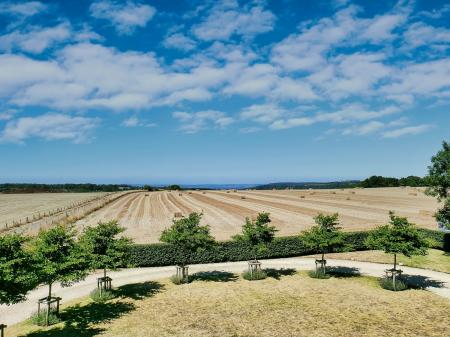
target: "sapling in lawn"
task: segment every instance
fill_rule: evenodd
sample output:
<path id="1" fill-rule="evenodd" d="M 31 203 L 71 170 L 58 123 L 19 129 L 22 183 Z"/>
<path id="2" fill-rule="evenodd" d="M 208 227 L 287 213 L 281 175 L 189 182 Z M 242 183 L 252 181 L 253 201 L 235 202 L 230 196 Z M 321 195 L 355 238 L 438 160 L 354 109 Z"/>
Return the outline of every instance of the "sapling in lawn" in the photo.
<path id="1" fill-rule="evenodd" d="M 63 225 L 57 225 L 47 230 L 41 230 L 33 244 L 33 254 L 40 283 L 48 285 L 48 297 L 40 299 L 40 303 L 46 304 L 47 316 L 50 314 L 51 304 L 56 303 L 56 308 L 55 313 L 58 314 L 60 298 L 52 296 L 52 285 L 56 282 L 60 282 L 62 286 L 68 286 L 85 278 L 90 270 L 89 256 L 83 250 L 75 239 L 76 232 L 72 227 Z M 38 316 L 40 313 L 40 305 L 38 308 Z M 49 324 L 46 321 L 45 325 Z"/>
<path id="2" fill-rule="evenodd" d="M 251 248 L 251 252 L 254 257 L 254 261 L 249 261 L 249 279 L 263 278 L 264 274 L 261 270 L 261 264 L 258 260 L 258 255 L 266 250 L 269 243 L 273 241 L 277 229 L 273 226 L 270 225 L 271 221 L 269 213 L 259 213 L 255 221 L 247 218 L 245 223 L 242 227 L 242 233 L 237 235 L 233 236 L 234 240 L 248 243 Z"/>
<path id="3" fill-rule="evenodd" d="M 125 231 L 125 228 L 119 226 L 116 220 L 105 223 L 100 223 L 95 227 L 89 227 L 85 228 L 79 241 L 86 255 L 90 256 L 91 266 L 94 269 L 103 269 L 103 277 L 98 279 L 98 289 L 100 298 L 104 291 L 111 291 L 111 278 L 107 277 L 107 269 L 112 270 L 116 270 L 120 267 L 129 265 L 130 250 L 132 242 L 130 238 L 118 236 Z"/>
<path id="4" fill-rule="evenodd" d="M 37 286 L 38 281 L 34 264 L 29 250 L 24 247 L 29 239 L 17 234 L 9 234 L 0 237 L 0 304 L 10 305 L 25 300 L 26 294 Z M 0 336 L 3 337 L 6 325 L 0 323 Z"/>
<path id="5" fill-rule="evenodd" d="M 210 227 L 207 225 L 200 225 L 202 214 L 193 212 L 187 217 L 183 217 L 180 219 L 174 219 L 171 227 L 164 230 L 159 240 L 172 245 L 176 248 L 177 272 L 173 279 L 174 283 L 184 283 L 188 282 L 188 268 L 187 264 L 189 260 L 189 256 L 193 253 L 210 248 L 216 243 L 210 232 Z"/>
<path id="6" fill-rule="evenodd" d="M 336 213 L 331 215 L 318 214 L 314 219 L 317 224 L 310 229 L 302 232 L 300 236 L 304 245 L 309 248 L 321 253 L 321 260 L 316 260 L 316 270 L 316 274 L 321 273 L 326 275 L 326 266 L 325 253 L 333 253 L 336 249 L 345 247 L 345 238 L 344 233 L 341 232 L 341 227 L 339 227 L 338 214 Z M 320 264 L 320 271 L 317 267 Z"/>
<path id="7" fill-rule="evenodd" d="M 429 242 L 417 228 L 414 224 L 408 222 L 407 218 L 396 216 L 391 210 L 389 224 L 378 227 L 375 231 L 371 232 L 365 242 L 366 246 L 372 249 L 377 249 L 382 250 L 386 253 L 393 254 L 394 260 L 392 269 L 386 270 L 387 277 L 391 279 L 393 284 L 393 289 L 396 290 L 396 278 L 401 275 L 401 271 L 397 269 L 397 254 L 402 254 L 408 257 L 415 255 L 426 255 Z"/>

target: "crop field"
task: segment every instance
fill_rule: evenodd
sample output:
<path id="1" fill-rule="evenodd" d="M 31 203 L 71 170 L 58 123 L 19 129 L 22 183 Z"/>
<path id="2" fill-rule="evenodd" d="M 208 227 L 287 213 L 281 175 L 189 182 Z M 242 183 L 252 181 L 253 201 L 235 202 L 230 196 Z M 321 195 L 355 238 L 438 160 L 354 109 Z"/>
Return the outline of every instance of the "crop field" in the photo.
<path id="1" fill-rule="evenodd" d="M 414 188 L 380 188 L 376 189 L 314 190 L 288 190 L 276 191 L 268 190 L 256 191 L 177 191 L 142 192 L 130 194 L 119 198 L 75 223 L 81 229 L 85 226 L 95 225 L 97 222 L 117 219 L 121 225 L 127 228 L 126 234 L 139 243 L 157 242 L 162 231 L 169 226 L 175 216 L 185 216 L 194 211 L 203 212 L 202 223 L 210 225 L 212 234 L 219 240 L 225 240 L 238 233 L 246 217 L 255 217 L 258 212 L 269 212 L 274 225 L 279 229 L 278 235 L 294 235 L 314 224 L 313 217 L 320 212 L 329 213 L 339 212 L 342 227 L 347 231 L 368 229 L 387 222 L 389 210 L 393 210 L 399 215 L 404 216 L 421 227 L 436 228 L 435 220 L 432 216 L 438 206 L 437 202 L 431 197 L 424 195 L 422 190 Z"/>

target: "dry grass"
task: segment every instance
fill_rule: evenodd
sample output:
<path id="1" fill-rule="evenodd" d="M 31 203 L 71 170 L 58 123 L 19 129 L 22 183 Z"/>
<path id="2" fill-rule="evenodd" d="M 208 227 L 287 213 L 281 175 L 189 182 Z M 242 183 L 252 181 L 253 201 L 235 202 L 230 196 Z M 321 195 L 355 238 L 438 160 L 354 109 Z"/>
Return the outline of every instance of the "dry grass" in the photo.
<path id="1" fill-rule="evenodd" d="M 428 251 L 428 255 L 422 256 L 414 256 L 410 258 L 398 254 L 398 262 L 406 266 L 421 268 L 450 273 L 450 255 L 440 250 L 430 249 Z M 356 252 L 339 253 L 331 254 L 327 254 L 327 258 L 351 260 L 360 261 L 382 263 L 393 263 L 393 255 L 384 253 L 383 251 L 360 251 Z"/>
<path id="2" fill-rule="evenodd" d="M 83 322 L 78 328 L 60 325 L 43 332 L 28 334 L 30 327 L 26 324 L 10 327 L 8 336 L 22 335 L 32 337 L 48 336 L 55 337 L 96 336 L 135 337 L 142 336 L 225 337 L 244 336 L 248 337 L 297 336 L 441 336 L 448 334 L 450 323 L 445 318 L 450 310 L 450 302 L 424 290 L 411 290 L 395 293 L 381 289 L 374 278 L 363 277 L 320 280 L 312 279 L 303 273 L 290 276 L 282 276 L 280 280 L 270 278 L 260 281 L 251 282 L 240 279 L 228 278 L 229 282 L 197 281 L 187 285 L 175 286 L 166 281 L 153 285 L 153 289 L 160 288 L 152 295 L 144 296 L 140 299 L 123 298 L 104 304 L 103 320 L 88 310 L 92 304 L 87 300 L 75 311 Z"/>

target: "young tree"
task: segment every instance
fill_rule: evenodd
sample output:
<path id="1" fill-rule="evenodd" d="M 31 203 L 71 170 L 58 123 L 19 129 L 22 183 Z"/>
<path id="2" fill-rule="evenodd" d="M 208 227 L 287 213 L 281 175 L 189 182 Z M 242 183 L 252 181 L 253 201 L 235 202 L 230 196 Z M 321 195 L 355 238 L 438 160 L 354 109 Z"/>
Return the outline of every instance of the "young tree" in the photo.
<path id="1" fill-rule="evenodd" d="M 116 220 L 105 223 L 100 223 L 95 227 L 89 227 L 85 228 L 79 241 L 85 252 L 90 256 L 91 266 L 94 269 L 103 269 L 104 273 L 100 288 L 100 293 L 104 289 L 110 290 L 110 282 L 106 282 L 107 280 L 107 269 L 114 270 L 120 267 L 128 264 L 130 249 L 132 241 L 129 237 L 117 237 L 126 230 L 124 228 L 119 226 Z M 109 281 L 112 279 L 108 278 Z"/>
<path id="2" fill-rule="evenodd" d="M 40 282 L 48 285 L 48 299 L 52 299 L 52 285 L 56 282 L 61 282 L 62 286 L 69 286 L 73 283 L 84 279 L 90 269 L 89 258 L 82 250 L 75 240 L 75 232 L 73 228 L 62 225 L 58 225 L 47 230 L 41 230 L 34 242 L 33 249 L 35 264 Z"/>
<path id="3" fill-rule="evenodd" d="M 431 159 L 431 164 L 428 168 L 427 184 L 429 186 L 426 191 L 426 194 L 437 197 L 438 201 L 444 200 L 444 208 L 438 211 L 435 215 L 438 222 L 440 222 L 450 229 L 450 212 L 448 212 L 450 201 L 450 143 L 445 141 L 442 143 L 442 149 L 435 155 Z"/>
<path id="4" fill-rule="evenodd" d="M 269 213 L 259 213 L 255 222 L 250 219 L 246 218 L 246 223 L 242 226 L 242 233 L 234 236 L 233 237 L 234 240 L 239 241 L 246 242 L 250 244 L 252 248 L 252 253 L 254 256 L 254 261 L 249 261 L 249 268 L 250 278 L 253 279 L 253 273 L 260 271 L 260 263 L 257 258 L 259 253 L 264 252 L 267 248 L 267 244 L 273 241 L 275 234 L 277 230 L 275 226 L 271 226 L 270 223 L 271 221 Z"/>
<path id="5" fill-rule="evenodd" d="M 429 244 L 422 234 L 419 232 L 414 224 L 408 222 L 407 218 L 396 216 L 391 210 L 389 224 L 378 227 L 375 231 L 371 232 L 365 242 L 369 248 L 382 250 L 386 253 L 394 255 L 394 260 L 393 271 L 397 271 L 397 254 L 402 254 L 408 257 L 415 255 L 426 255 Z"/>
<path id="6" fill-rule="evenodd" d="M 336 213 L 332 215 L 319 214 L 314 218 L 316 225 L 310 229 L 302 232 L 300 236 L 306 247 L 313 249 L 321 253 L 321 260 L 316 260 L 316 273 L 317 271 L 317 263 L 321 264 L 322 273 L 326 273 L 326 261 L 324 258 L 325 253 L 331 253 L 337 249 L 345 246 L 344 235 L 340 230 L 338 218 L 340 216 Z"/>
<path id="7" fill-rule="evenodd" d="M 23 247 L 28 238 L 15 234 L 0 236 L 0 304 L 13 304 L 25 300 L 26 294 L 37 286 L 37 279 L 31 254 Z M 1 335 L 3 336 L 3 330 L 7 325 L 0 324 Z"/>
<path id="8" fill-rule="evenodd" d="M 187 217 L 183 217 L 177 220 L 174 219 L 171 227 L 163 231 L 160 238 L 160 241 L 174 245 L 177 250 L 178 262 L 177 275 L 180 279 L 180 281 L 185 282 L 188 280 L 188 270 L 186 265 L 188 261 L 190 254 L 212 247 L 215 242 L 214 238 L 210 235 L 210 227 L 207 225 L 204 226 L 200 225 L 202 214 L 193 212 Z"/>

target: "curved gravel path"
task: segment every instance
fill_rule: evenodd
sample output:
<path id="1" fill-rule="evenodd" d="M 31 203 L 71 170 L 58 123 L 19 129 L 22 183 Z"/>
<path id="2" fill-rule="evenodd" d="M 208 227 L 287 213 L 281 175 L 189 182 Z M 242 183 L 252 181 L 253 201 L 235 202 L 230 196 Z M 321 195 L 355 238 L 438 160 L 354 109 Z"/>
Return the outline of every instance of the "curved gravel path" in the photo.
<path id="1" fill-rule="evenodd" d="M 450 274 L 422 269 L 401 266 L 404 274 L 408 276 L 412 282 L 440 296 L 450 300 Z M 170 277 L 174 272 L 174 266 L 165 267 L 133 268 L 108 273 L 113 279 L 113 285 L 117 287 L 122 285 L 166 278 Z M 26 301 L 10 306 L 0 306 L 0 323 L 11 325 L 27 319 L 37 308 L 37 300 L 47 295 L 47 287 L 40 287 L 30 293 Z M 88 276 L 85 280 L 67 288 L 62 288 L 58 285 L 54 285 L 53 290 L 54 295 L 62 297 L 64 302 L 87 296 L 96 286 L 96 279 L 102 273 L 95 273 Z M 379 277 L 384 275 L 384 270 L 392 267 L 391 265 L 367 262 L 327 259 L 327 266 L 355 268 L 363 275 Z M 297 257 L 290 258 L 262 260 L 262 268 L 293 268 L 299 270 L 308 270 L 314 268 L 314 258 Z M 233 262 L 191 265 L 189 269 L 190 274 L 202 271 L 225 271 L 239 273 L 247 268 L 247 261 Z"/>

